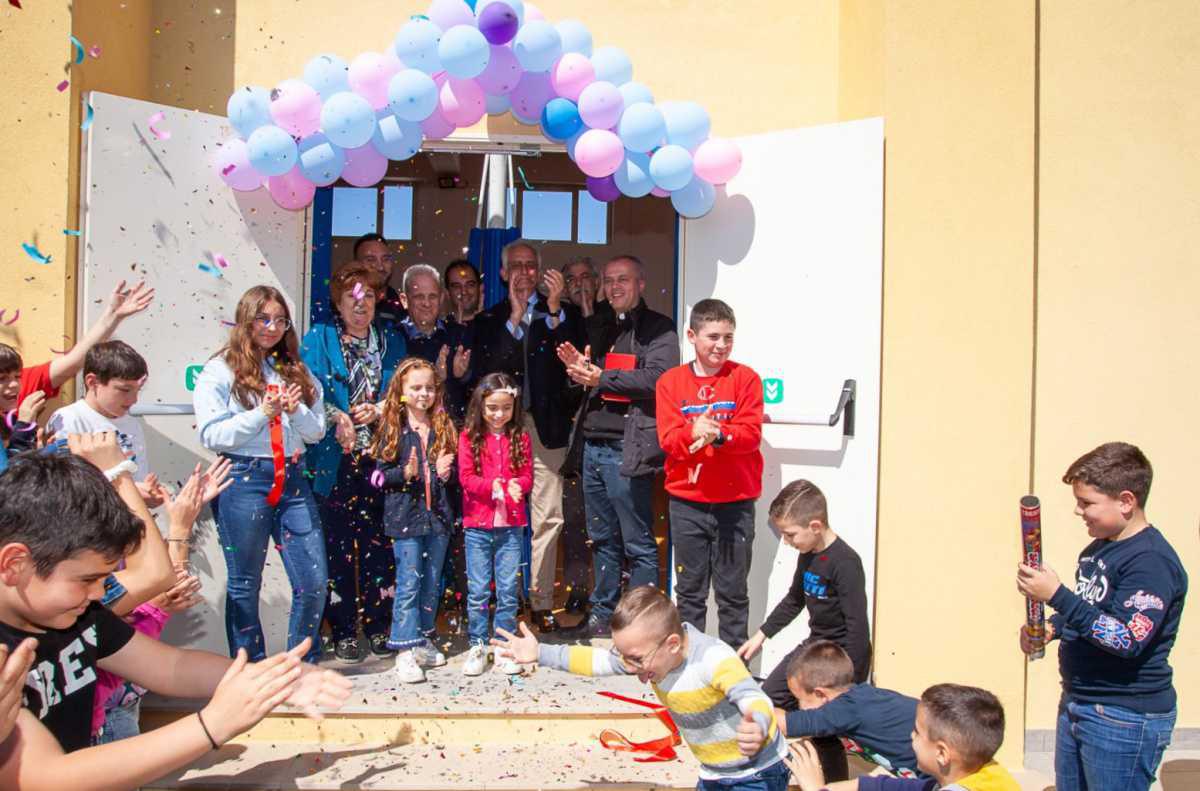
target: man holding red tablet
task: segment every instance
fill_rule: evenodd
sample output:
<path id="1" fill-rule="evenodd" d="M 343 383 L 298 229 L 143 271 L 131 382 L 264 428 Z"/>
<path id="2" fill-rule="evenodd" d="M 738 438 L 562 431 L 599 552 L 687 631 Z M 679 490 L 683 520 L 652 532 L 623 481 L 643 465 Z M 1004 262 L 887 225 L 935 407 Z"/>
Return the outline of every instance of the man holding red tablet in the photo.
<path id="1" fill-rule="evenodd" d="M 602 271 L 602 286 L 606 299 L 585 322 L 588 344 L 582 353 L 567 342 L 557 349 L 572 381 L 588 389 L 574 424 L 568 458 L 577 458 L 582 444 L 582 476 L 588 534 L 593 543 L 594 584 L 589 617 L 565 636 L 584 639 L 610 636 L 609 620 L 620 596 L 623 560 L 629 562 L 629 589 L 659 582 L 658 552 L 653 533 L 652 493 L 654 476 L 663 468 L 664 454 L 658 442 L 655 419 L 655 382 L 664 372 L 680 364 L 678 337 L 672 319 L 648 308 L 642 298 L 645 286 L 643 263 L 633 255 L 622 255 L 607 262 Z"/>

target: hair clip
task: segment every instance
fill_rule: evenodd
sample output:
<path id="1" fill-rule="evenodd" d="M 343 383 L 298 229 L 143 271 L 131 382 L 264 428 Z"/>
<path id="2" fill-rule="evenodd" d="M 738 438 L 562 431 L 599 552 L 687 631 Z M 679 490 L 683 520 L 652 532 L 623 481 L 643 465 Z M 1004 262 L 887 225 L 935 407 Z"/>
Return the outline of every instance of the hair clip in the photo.
<path id="1" fill-rule="evenodd" d="M 492 391 L 494 393 L 507 394 L 515 399 L 520 396 L 520 392 L 518 388 L 511 386 L 507 386 L 499 388 Z"/>

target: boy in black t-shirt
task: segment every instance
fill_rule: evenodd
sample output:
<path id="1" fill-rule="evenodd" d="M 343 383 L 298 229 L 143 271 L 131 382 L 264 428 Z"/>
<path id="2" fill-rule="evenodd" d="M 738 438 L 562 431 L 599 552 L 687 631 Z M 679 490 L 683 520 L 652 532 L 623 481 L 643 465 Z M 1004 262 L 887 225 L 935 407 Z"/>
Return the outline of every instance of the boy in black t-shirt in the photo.
<path id="1" fill-rule="evenodd" d="M 1018 567 L 1017 588 L 1026 596 L 1049 604 L 1055 611 L 1046 624 L 1046 641 L 1060 639 L 1059 662 L 1063 690 L 1058 713 L 1055 758 L 1056 788 L 1060 791 L 1149 789 L 1173 731 L 1177 709 L 1168 656 L 1176 638 L 1187 589 L 1187 576 L 1178 556 L 1161 532 L 1148 522 L 1144 511 L 1153 475 L 1149 461 L 1137 446 L 1111 441 L 1076 459 L 1062 478 L 1072 488 L 1076 503 L 1075 513 L 1082 518 L 1092 541 L 1080 552 L 1073 588 L 1065 586 L 1049 566 L 1036 569 L 1023 563 Z M 1028 654 L 1041 647 L 1022 626 L 1019 645 Z"/>
<path id="2" fill-rule="evenodd" d="M 157 529 L 152 520 L 145 524 L 126 506 L 142 502 L 113 432 L 69 436 L 71 455 L 34 455 L 16 459 L 0 477 L 0 642 L 13 648 L 32 637 L 38 641 L 33 667 L 26 676 L 24 707 L 17 715 L 13 730 L 0 746 L 0 787 L 25 791 L 135 788 L 192 761 L 254 725 L 273 708 L 284 700 L 316 713 L 316 706 L 340 706 L 349 693 L 349 682 L 333 672 L 300 663 L 308 642 L 258 663 L 249 664 L 243 651 L 233 660 L 205 652 L 176 649 L 142 635 L 100 605 L 106 579 L 123 556 L 138 545 L 145 529 Z M 152 690 L 172 696 L 213 698 L 200 712 L 152 732 L 102 746 L 88 748 L 97 667 Z"/>

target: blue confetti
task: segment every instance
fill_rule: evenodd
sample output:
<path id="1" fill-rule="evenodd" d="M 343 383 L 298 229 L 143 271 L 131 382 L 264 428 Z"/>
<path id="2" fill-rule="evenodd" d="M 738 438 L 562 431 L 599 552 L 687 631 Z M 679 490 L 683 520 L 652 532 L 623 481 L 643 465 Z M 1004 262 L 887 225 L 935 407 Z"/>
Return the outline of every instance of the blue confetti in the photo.
<path id="1" fill-rule="evenodd" d="M 524 172 L 522 167 L 518 165 L 517 170 L 523 181 L 524 185 L 527 190 L 531 190 L 533 189 L 529 183 Z"/>
<path id="2" fill-rule="evenodd" d="M 81 231 L 73 229 L 63 229 L 63 233 L 64 235 L 77 237 L 81 236 Z"/>
<path id="3" fill-rule="evenodd" d="M 75 50 L 74 63 L 79 64 L 83 63 L 85 56 L 85 49 L 83 45 L 75 36 L 71 35 L 69 39 Z"/>
<path id="4" fill-rule="evenodd" d="M 197 268 L 201 271 L 208 273 L 218 278 L 223 277 L 220 271 L 214 267 L 204 262 L 197 263 Z"/>
<path id="5" fill-rule="evenodd" d="M 52 258 L 40 252 L 37 247 L 28 243 L 22 243 L 22 247 L 25 253 L 31 258 L 41 264 L 47 264 L 51 263 Z"/>

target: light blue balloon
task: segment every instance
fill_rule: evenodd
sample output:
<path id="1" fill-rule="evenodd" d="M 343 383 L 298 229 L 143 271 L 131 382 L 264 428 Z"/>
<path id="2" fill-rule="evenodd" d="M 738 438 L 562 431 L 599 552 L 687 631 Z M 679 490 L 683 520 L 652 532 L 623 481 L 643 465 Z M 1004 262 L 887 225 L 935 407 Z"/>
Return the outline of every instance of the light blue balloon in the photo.
<path id="1" fill-rule="evenodd" d="M 321 129 L 335 145 L 348 149 L 357 148 L 365 144 L 371 139 L 376 123 L 375 112 L 368 101 L 356 93 L 347 91 L 335 94 L 325 101 L 321 113 Z"/>
<path id="2" fill-rule="evenodd" d="M 389 107 L 396 116 L 403 120 L 417 122 L 425 121 L 436 109 L 438 102 L 438 86 L 428 74 L 416 69 L 405 69 L 392 77 L 388 89 Z"/>
<path id="3" fill-rule="evenodd" d="M 490 58 L 490 46 L 487 40 L 477 28 L 467 25 L 457 25 L 444 33 L 438 47 L 438 56 L 444 68 L 450 76 L 459 79 L 473 79 L 485 70 Z"/>
<path id="4" fill-rule="evenodd" d="M 477 19 L 485 7 L 496 2 L 503 2 L 515 11 L 517 15 L 519 25 L 523 25 L 525 20 L 525 8 L 523 0 L 479 0 L 474 4 L 474 9 Z"/>
<path id="5" fill-rule="evenodd" d="M 296 142 L 285 130 L 273 125 L 266 125 L 258 128 L 250 135 L 247 141 L 248 158 L 252 166 L 261 173 L 268 176 L 277 176 L 285 174 L 296 164 L 298 153 Z"/>
<path id="6" fill-rule="evenodd" d="M 419 123 L 403 120 L 384 109 L 378 116 L 376 128 L 371 141 L 376 150 L 391 160 L 402 161 L 410 158 L 420 151 L 423 138 L 422 130 Z"/>
<path id="7" fill-rule="evenodd" d="M 512 49 L 524 71 L 538 73 L 548 71 L 562 54 L 562 40 L 554 26 L 544 20 L 534 20 L 522 26 L 513 41 Z"/>
<path id="8" fill-rule="evenodd" d="M 559 97 L 550 101 L 542 111 L 541 124 L 544 133 L 550 140 L 564 141 L 573 136 L 582 129 L 583 123 L 576 105 L 568 99 Z"/>
<path id="9" fill-rule="evenodd" d="M 693 151 L 710 136 L 711 123 L 708 114 L 699 104 L 690 101 L 664 102 L 659 107 L 665 120 L 668 143 L 681 146 L 689 151 Z"/>
<path id="10" fill-rule="evenodd" d="M 488 115 L 501 115 L 509 111 L 511 107 L 511 103 L 508 97 L 503 95 L 486 95 L 486 107 Z"/>
<path id="11" fill-rule="evenodd" d="M 681 189 L 693 180 L 693 162 L 690 153 L 681 146 L 673 145 L 667 145 L 657 150 L 651 158 L 649 167 L 650 173 L 656 185 L 662 189 L 672 191 Z"/>
<path id="12" fill-rule="evenodd" d="M 588 129 L 581 129 L 576 134 L 567 140 L 565 144 L 566 148 L 566 152 L 571 161 L 575 161 L 575 148 L 578 141 L 587 130 Z"/>
<path id="13" fill-rule="evenodd" d="M 403 26 L 397 35 L 394 44 L 395 53 L 407 67 L 419 70 L 431 75 L 443 69 L 438 53 L 442 31 L 431 21 L 427 19 L 413 18 Z"/>
<path id="14" fill-rule="evenodd" d="M 523 115 L 518 111 L 516 107 L 511 107 L 510 110 L 512 116 L 521 123 L 528 126 L 538 126 L 540 123 L 540 118 L 535 117 L 531 118 Z"/>
<path id="15" fill-rule="evenodd" d="M 336 55 L 330 54 L 321 54 L 309 61 L 304 68 L 303 79 L 306 83 L 320 94 L 322 100 L 326 100 L 336 93 L 350 90 L 348 79 L 348 64 Z"/>
<path id="16" fill-rule="evenodd" d="M 274 123 L 270 114 L 270 94 L 265 88 L 248 86 L 235 92 L 230 96 L 227 106 L 227 115 L 230 123 L 243 139 L 247 139 L 257 128 Z"/>
<path id="17" fill-rule="evenodd" d="M 625 160 L 613 175 L 614 181 L 620 191 L 626 196 L 635 198 L 647 196 L 656 185 L 650 173 L 650 158 L 647 154 L 627 151 Z"/>
<path id="18" fill-rule="evenodd" d="M 662 143 L 666 132 L 665 121 L 661 112 L 653 105 L 645 102 L 626 107 L 618 124 L 617 133 L 628 150 L 642 153 L 650 151 Z"/>
<path id="19" fill-rule="evenodd" d="M 634 81 L 630 81 L 619 87 L 621 93 L 623 98 L 625 107 L 644 102 L 654 104 L 654 98 L 650 89 L 642 83 Z"/>
<path id="20" fill-rule="evenodd" d="M 554 25 L 561 37 L 563 53 L 578 53 L 590 58 L 593 53 L 593 41 L 591 33 L 583 23 L 577 20 L 565 20 Z"/>
<path id="21" fill-rule="evenodd" d="M 619 87 L 632 79 L 633 69 L 632 63 L 627 54 L 618 47 L 607 46 L 596 50 L 591 59 L 595 72 L 597 81 L 607 81 Z"/>
<path id="22" fill-rule="evenodd" d="M 672 192 L 671 199 L 672 204 L 677 212 L 684 217 L 694 219 L 706 215 L 713 207 L 715 203 L 716 191 L 715 187 L 702 179 L 697 177 L 682 189 Z"/>
<path id="23" fill-rule="evenodd" d="M 343 150 L 329 141 L 327 136 L 318 132 L 302 140 L 298 147 L 298 165 L 304 176 L 316 186 L 327 186 L 337 181 L 345 164 L 345 156 Z"/>

